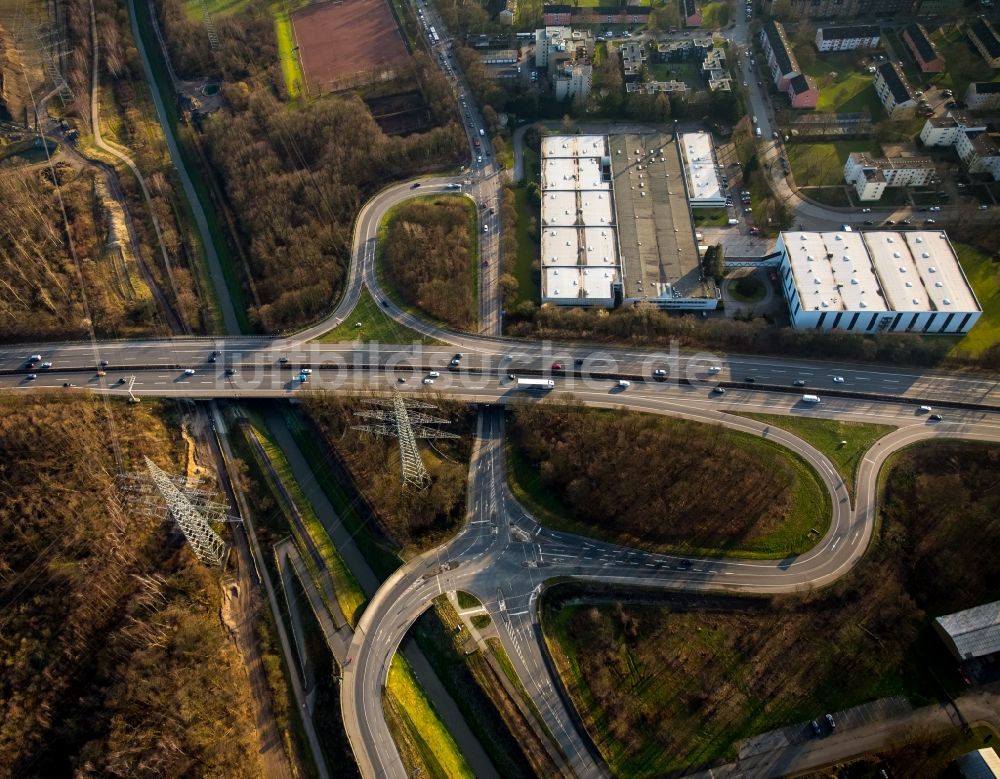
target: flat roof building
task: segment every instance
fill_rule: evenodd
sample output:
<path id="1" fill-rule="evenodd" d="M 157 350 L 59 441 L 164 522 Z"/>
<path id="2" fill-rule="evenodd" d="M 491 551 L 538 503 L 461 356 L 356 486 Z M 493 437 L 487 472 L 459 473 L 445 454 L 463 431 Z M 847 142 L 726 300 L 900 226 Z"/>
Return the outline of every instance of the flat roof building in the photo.
<path id="1" fill-rule="evenodd" d="M 620 267 L 618 263 L 614 208 L 606 137 L 598 135 L 548 136 L 542 138 L 541 193 L 541 217 L 542 301 L 574 305 L 615 305 L 615 287 L 620 281 Z"/>
<path id="2" fill-rule="evenodd" d="M 680 140 L 665 133 L 639 134 L 610 135 L 609 144 L 622 276 L 622 298 L 625 303 L 647 302 L 665 309 L 714 309 L 717 304 L 715 285 L 703 277 L 695 232 L 690 213 L 680 149 Z"/>
<path id="3" fill-rule="evenodd" d="M 680 145 L 688 191 L 688 198 L 692 207 L 725 207 L 726 197 L 721 185 L 720 175 L 716 160 L 711 136 L 706 131 L 680 134 Z"/>
<path id="4" fill-rule="evenodd" d="M 781 277 L 793 326 L 800 328 L 845 330 L 862 333 L 892 332 L 965 333 L 975 325 L 981 310 L 948 239 L 942 231 L 874 231 L 858 232 L 784 232 L 779 235 L 776 251 L 781 257 Z"/>
<path id="5" fill-rule="evenodd" d="M 846 183 L 853 184 L 860 200 L 869 201 L 880 199 L 887 187 L 926 186 L 935 178 L 936 170 L 933 159 L 924 157 L 875 158 L 860 152 L 854 152 L 849 155 L 844 168 L 844 176 Z"/>
<path id="6" fill-rule="evenodd" d="M 972 110 L 983 110 L 1000 108 L 1000 83 L 994 82 L 973 82 L 969 86 L 965 94 L 964 101 L 967 107 Z"/>
<path id="7" fill-rule="evenodd" d="M 881 37 L 879 25 L 850 25 L 835 27 L 822 27 L 817 30 L 815 38 L 815 44 L 819 52 L 850 50 L 860 48 L 873 48 L 877 47 Z"/>
<path id="8" fill-rule="evenodd" d="M 963 779 L 997 779 L 1000 775 L 1000 757 L 992 747 L 987 747 L 981 749 L 968 752 L 957 758 L 956 765 Z"/>

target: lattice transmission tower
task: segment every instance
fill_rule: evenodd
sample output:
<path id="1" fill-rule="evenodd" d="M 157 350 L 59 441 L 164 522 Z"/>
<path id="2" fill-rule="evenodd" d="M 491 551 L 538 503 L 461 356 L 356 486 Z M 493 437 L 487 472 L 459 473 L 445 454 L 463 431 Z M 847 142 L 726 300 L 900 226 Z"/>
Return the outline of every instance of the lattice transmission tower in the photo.
<path id="1" fill-rule="evenodd" d="M 173 478 L 145 456 L 146 473 L 127 475 L 123 478 L 123 490 L 137 497 L 139 511 L 160 520 L 166 513 L 172 518 L 191 547 L 197 558 L 206 565 L 221 565 L 225 555 L 226 545 L 211 525 L 239 520 L 228 516 L 228 505 L 218 501 L 213 493 L 188 485 L 183 477 Z"/>
<path id="2" fill-rule="evenodd" d="M 429 484 L 430 478 L 420 456 L 416 439 L 455 438 L 460 436 L 427 426 L 437 424 L 451 424 L 449 420 L 424 413 L 418 409 L 436 409 L 433 405 L 405 398 L 394 388 L 392 399 L 369 399 L 364 402 L 383 407 L 355 412 L 356 416 L 379 423 L 352 426 L 356 430 L 399 439 L 399 445 L 403 486 L 409 485 L 421 490 Z"/>

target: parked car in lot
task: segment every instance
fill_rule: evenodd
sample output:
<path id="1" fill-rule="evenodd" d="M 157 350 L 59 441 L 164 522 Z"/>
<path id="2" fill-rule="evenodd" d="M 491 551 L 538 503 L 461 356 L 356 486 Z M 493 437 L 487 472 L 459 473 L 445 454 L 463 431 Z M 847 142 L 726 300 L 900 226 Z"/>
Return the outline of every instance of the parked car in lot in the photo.
<path id="1" fill-rule="evenodd" d="M 818 737 L 822 737 L 822 730 L 817 720 L 813 719 L 810 723 L 810 727 L 812 732 L 814 736 Z"/>

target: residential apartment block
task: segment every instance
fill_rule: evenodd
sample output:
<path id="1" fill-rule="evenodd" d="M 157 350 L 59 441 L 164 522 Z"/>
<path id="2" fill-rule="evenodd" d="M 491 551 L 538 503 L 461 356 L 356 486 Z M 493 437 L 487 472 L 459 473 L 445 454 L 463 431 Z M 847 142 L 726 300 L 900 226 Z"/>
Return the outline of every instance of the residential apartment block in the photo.
<path id="1" fill-rule="evenodd" d="M 829 27 L 818 28 L 816 32 L 815 44 L 818 51 L 822 52 L 851 50 L 861 48 L 874 48 L 878 46 L 881 37 L 880 28 L 876 25 L 850 25 L 852 26 Z"/>
<path id="2" fill-rule="evenodd" d="M 887 187 L 917 186 L 927 186 L 935 176 L 935 166 L 932 159 L 923 157 L 874 158 L 867 154 L 856 152 L 850 154 L 844 168 L 844 179 L 849 184 L 853 184 L 860 200 L 869 201 L 880 199 Z"/>
<path id="3" fill-rule="evenodd" d="M 941 72 L 944 67 L 944 60 L 937 51 L 930 39 L 924 27 L 918 23 L 911 23 L 905 27 L 902 36 L 902 40 L 909 50 L 922 73 L 934 73 Z"/>
<path id="4" fill-rule="evenodd" d="M 900 68 L 895 63 L 887 62 L 876 67 L 875 82 L 876 92 L 882 103 L 888 116 L 894 119 L 904 118 L 911 115 L 916 107 L 917 101 L 911 93 Z"/>
<path id="5" fill-rule="evenodd" d="M 585 30 L 575 30 L 561 25 L 535 30 L 535 57 L 536 67 L 546 68 L 556 100 L 570 98 L 576 101 L 583 101 L 588 97 L 592 79 L 592 58 L 594 50 L 595 40 L 592 34 Z"/>
<path id="6" fill-rule="evenodd" d="M 775 86 L 788 94 L 793 108 L 814 108 L 818 99 L 819 90 L 812 78 L 801 73 L 798 63 L 789 43 L 783 26 L 780 22 L 770 21 L 761 28 L 760 38 L 762 46 Z"/>
<path id="7" fill-rule="evenodd" d="M 987 133 L 985 124 L 971 119 L 963 114 L 954 112 L 944 117 L 933 117 L 928 119 L 920 133 L 920 139 L 926 146 L 953 147 L 970 174 L 986 173 L 992 176 L 994 180 L 1000 180 L 1000 156 L 995 139 Z"/>
<path id="8" fill-rule="evenodd" d="M 992 24 L 981 16 L 967 30 L 968 36 L 989 66 L 993 68 L 1000 68 L 1000 38 Z"/>
<path id="9" fill-rule="evenodd" d="M 883 17 L 906 16 L 914 12 L 914 7 L 919 0 L 792 0 L 788 17 L 795 19 L 853 19 L 860 16 L 871 17 Z M 766 0 L 766 10 L 770 11 L 774 0 Z"/>
<path id="10" fill-rule="evenodd" d="M 975 82 L 969 85 L 964 97 L 964 103 L 968 109 L 975 110 L 1000 109 L 1000 83 L 992 82 Z"/>
<path id="11" fill-rule="evenodd" d="M 952 112 L 942 117 L 931 117 L 927 119 L 919 135 L 921 142 L 926 146 L 943 146 L 950 147 L 955 145 L 960 134 L 972 130 L 985 130 L 985 126 L 971 119 L 964 114 L 957 112 Z"/>
<path id="12" fill-rule="evenodd" d="M 955 146 L 956 151 L 970 174 L 990 174 L 995 181 L 1000 179 L 1000 151 L 996 142 L 985 130 L 968 130 L 958 136 Z"/>
<path id="13" fill-rule="evenodd" d="M 650 9 L 648 6 L 628 6 L 624 7 L 614 6 L 580 7 L 564 4 L 545 4 L 543 8 L 543 21 L 546 26 L 563 25 L 570 25 L 575 21 L 580 21 L 584 20 L 588 23 L 609 24 L 625 24 L 629 25 L 644 24 L 648 22 Z"/>

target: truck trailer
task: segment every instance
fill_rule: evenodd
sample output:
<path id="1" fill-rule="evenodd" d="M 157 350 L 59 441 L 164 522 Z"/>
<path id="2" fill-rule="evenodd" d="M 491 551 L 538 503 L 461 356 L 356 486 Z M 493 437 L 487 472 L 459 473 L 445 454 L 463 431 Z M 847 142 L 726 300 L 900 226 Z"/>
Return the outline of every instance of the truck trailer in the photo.
<path id="1" fill-rule="evenodd" d="M 516 380 L 516 388 L 520 390 L 537 391 L 548 391 L 554 388 L 555 382 L 550 379 L 542 379 L 524 378 L 518 377 Z"/>

